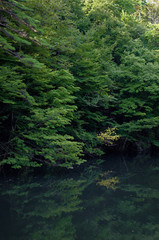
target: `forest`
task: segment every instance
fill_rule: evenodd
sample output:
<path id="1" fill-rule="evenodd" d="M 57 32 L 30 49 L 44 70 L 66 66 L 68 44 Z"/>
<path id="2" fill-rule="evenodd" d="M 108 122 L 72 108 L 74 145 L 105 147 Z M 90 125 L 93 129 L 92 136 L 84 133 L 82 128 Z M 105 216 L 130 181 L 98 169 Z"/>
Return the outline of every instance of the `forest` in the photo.
<path id="1" fill-rule="evenodd" d="M 87 156 L 98 156 L 113 151 L 121 152 L 126 151 L 141 152 L 159 148 L 159 31 L 159 1 L 129 0 L 0 0 L 0 165 L 9 165 L 14 168 L 31 167 L 36 167 L 44 165 L 57 166 L 71 168 L 86 161 Z"/>

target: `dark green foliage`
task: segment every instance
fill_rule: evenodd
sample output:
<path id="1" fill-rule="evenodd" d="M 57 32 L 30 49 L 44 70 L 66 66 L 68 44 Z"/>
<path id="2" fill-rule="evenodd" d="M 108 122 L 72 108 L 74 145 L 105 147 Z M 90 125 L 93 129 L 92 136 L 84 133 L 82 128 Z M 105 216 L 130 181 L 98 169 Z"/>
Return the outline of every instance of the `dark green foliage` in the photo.
<path id="1" fill-rule="evenodd" d="M 154 6 L 159 6 L 142 1 L 117 1 L 93 0 L 89 1 L 57 0 L 47 1 L 43 0 L 15 1 L 0 0 L 0 7 L 1 18 L 0 23 L 0 88 L 1 92 L 0 101 L 0 127 L 1 133 L 0 140 L 1 164 L 9 163 L 16 168 L 23 166 L 38 166 L 44 163 L 49 164 L 70 167 L 74 164 L 79 164 L 85 160 L 81 159 L 82 153 L 93 154 L 102 154 L 101 142 L 97 138 L 98 134 L 110 127 L 116 127 L 122 140 L 137 144 L 141 149 L 152 145 L 159 146 L 158 137 L 158 88 L 159 82 L 158 71 L 159 67 L 158 54 L 158 47 L 159 43 L 157 17 L 151 22 Z"/>
<path id="2" fill-rule="evenodd" d="M 15 166 L 13 167 L 28 166 L 36 166 L 35 161 L 33 164 L 28 160 L 35 159 L 41 162 L 41 157 L 47 162 L 49 162 L 55 165 L 71 166 L 74 162 L 78 163 L 82 162 L 78 158 L 80 151 L 81 145 L 73 141 L 73 137 L 69 136 L 64 128 L 65 125 L 68 125 L 73 117 L 73 113 L 77 107 L 73 105 L 74 99 L 72 95 L 76 89 L 73 85 L 74 78 L 67 70 L 56 71 L 52 72 L 44 68 L 40 70 L 25 68 L 17 68 L 18 73 L 12 70 L 9 74 L 9 69 L 6 69 L 7 79 L 10 75 L 9 83 L 4 78 L 4 72 L 5 68 L 3 68 L 3 79 L 5 80 L 2 86 L 5 97 L 7 93 L 7 98 L 3 97 L 3 104 L 9 104 L 11 109 L 8 109 L 8 116 L 11 113 L 10 125 L 11 131 L 8 142 L 7 148 L 4 154 L 5 154 L 9 147 L 9 158 L 8 158 L 0 163 L 9 163 Z M 13 82 L 17 77 L 15 88 L 12 88 Z M 29 82 L 24 83 L 23 77 L 24 78 Z M 65 81 L 67 81 L 67 86 L 65 82 Z"/>
<path id="3" fill-rule="evenodd" d="M 38 67 L 43 66 L 37 60 L 30 55 L 27 55 L 27 51 L 26 49 L 32 45 L 42 45 L 38 35 L 37 20 L 33 18 L 29 15 L 32 10 L 29 8 L 25 6 L 25 0 L 19 1 L 14 0 L 16 1 L 8 0 L 10 1 L 2 0 L 0 2 L 0 12 L 1 16 L 0 23 L 0 31 L 1 35 L 0 38 L 1 56 L 0 60 L 4 61 L 5 58 L 7 61 L 12 61 L 17 60 L 15 61 L 20 62 L 33 66 Z M 7 57 L 7 59 L 6 58 L 6 54 L 7 54 L 13 57 Z"/>
<path id="4" fill-rule="evenodd" d="M 121 58 L 121 62 L 120 66 L 115 66 L 112 72 L 113 79 L 116 79 L 116 88 L 114 93 L 118 102 L 114 105 L 113 114 L 116 119 L 116 126 L 121 130 L 120 134 L 128 140 L 139 143 L 142 148 L 149 147 L 150 145 L 154 145 L 158 146 L 158 103 L 158 91 L 159 79 L 158 75 L 159 71 L 158 53 L 154 51 L 150 50 L 143 45 L 141 39 L 137 39 L 133 42 L 129 42 L 129 46 L 127 45 L 125 50 Z"/>
<path id="5" fill-rule="evenodd" d="M 30 44 L 29 48 L 24 46 L 25 52 L 29 53 L 28 58 L 25 54 L 23 58 L 25 65 L 17 64 L 13 57 L 11 63 L 7 58 L 1 67 L 1 80 L 0 84 L 1 92 L 1 107 L 2 111 L 1 118 L 1 125 L 4 129 L 1 134 L 5 136 L 5 143 L 3 136 L 1 140 L 2 158 L 1 164 L 11 164 L 13 167 L 18 168 L 22 166 L 39 166 L 44 163 L 69 167 L 76 163 L 77 165 L 84 161 L 80 159 L 82 143 L 78 143 L 74 140 L 73 136 L 69 135 L 66 126 L 70 125 L 77 107 L 74 104 L 75 97 L 74 94 L 78 89 L 74 83 L 74 77 L 70 74 L 68 70 L 64 68 L 65 62 L 65 57 L 62 56 L 61 60 L 61 68 L 57 64 L 59 57 L 52 63 L 48 64 L 47 58 L 51 59 L 53 53 L 54 45 L 51 45 L 51 53 L 48 47 L 51 36 L 49 36 L 48 41 L 45 48 L 40 44 Z M 12 43 L 18 48 L 20 44 L 18 40 Z M 41 39 L 47 38 L 45 34 L 41 34 Z M 30 13 L 29 19 L 32 18 L 33 9 Z M 25 9 L 22 9 L 16 6 L 21 12 Z M 62 41 L 58 43 L 62 46 L 64 42 Z M 51 65 L 55 65 L 53 70 L 51 69 Z M 42 2 L 40 7 L 43 8 Z M 56 24 L 60 26 L 60 22 Z M 46 24 L 46 32 L 48 27 Z M 4 45 L 2 50 L 4 53 Z M 58 52 L 58 48 L 54 50 Z M 67 11 L 63 13 L 66 15 Z M 64 31 L 63 36 L 66 35 Z M 23 19 L 22 15 L 20 19 Z"/>

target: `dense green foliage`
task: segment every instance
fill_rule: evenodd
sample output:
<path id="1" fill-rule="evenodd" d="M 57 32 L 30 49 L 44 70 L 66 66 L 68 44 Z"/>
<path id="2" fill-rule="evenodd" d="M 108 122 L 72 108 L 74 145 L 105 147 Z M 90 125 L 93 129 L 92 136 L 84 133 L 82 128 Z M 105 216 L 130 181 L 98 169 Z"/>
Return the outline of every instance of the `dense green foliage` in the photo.
<path id="1" fill-rule="evenodd" d="M 23 166 L 39 166 L 44 163 L 67 167 L 84 162 L 82 154 L 103 154 L 102 143 L 97 136 L 109 128 L 115 127 L 120 138 L 117 144 L 124 150 L 130 143 L 136 145 L 139 150 L 154 146 L 159 146 L 158 134 L 159 118 L 158 114 L 159 86 L 159 36 L 158 32 L 159 26 L 159 6 L 157 1 L 149 2 L 137 0 L 123 1 L 90 0 L 83 1 L 73 0 L 27 0 L 0 0 L 0 7 L 0 92 L 0 144 L 1 164 L 10 164 L 16 168 Z"/>

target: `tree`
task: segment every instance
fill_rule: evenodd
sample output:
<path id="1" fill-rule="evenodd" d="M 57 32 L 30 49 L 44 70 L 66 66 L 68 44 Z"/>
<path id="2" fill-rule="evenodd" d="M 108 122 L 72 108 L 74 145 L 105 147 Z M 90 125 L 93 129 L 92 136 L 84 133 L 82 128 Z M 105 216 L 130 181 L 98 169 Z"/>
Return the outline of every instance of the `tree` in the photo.
<path id="1" fill-rule="evenodd" d="M 2 94 L 1 99 L 1 107 L 2 111 L 1 120 L 1 125 L 4 129 L 3 133 L 5 137 L 1 139 L 1 151 L 3 159 L 0 164 L 11 164 L 14 168 L 19 168 L 23 166 L 39 166 L 43 163 L 49 163 L 53 165 L 58 165 L 68 167 L 72 166 L 77 160 L 78 164 L 84 161 L 80 159 L 82 148 L 82 144 L 76 142 L 72 136 L 68 134 L 67 127 L 71 122 L 73 118 L 74 112 L 77 108 L 74 104 L 74 94 L 78 89 L 74 84 L 74 78 L 67 69 L 64 69 L 64 65 L 68 63 L 65 59 L 64 53 L 60 59 L 62 64 L 60 68 L 58 63 L 59 55 L 52 64 L 50 57 L 53 53 L 54 45 L 51 45 L 50 36 L 45 35 L 48 31 L 48 25 L 44 23 L 43 30 L 46 33 L 40 36 L 43 42 L 48 38 L 47 47 L 43 48 L 43 45 L 39 44 L 23 46 L 24 52 L 27 53 L 36 64 L 25 62 L 25 65 L 13 59 L 12 62 L 6 59 L 1 67 L 1 81 L 0 85 Z M 18 17 L 21 13 L 23 17 L 23 8 L 16 4 L 12 6 L 18 9 Z M 12 42 L 16 49 L 21 48 L 20 40 Z M 32 17 L 33 13 L 31 10 L 28 18 L 37 21 L 37 16 Z M 43 5 L 39 3 L 39 13 L 42 14 Z M 57 24 L 57 28 L 61 27 L 61 19 Z M 5 9 L 11 3 L 5 2 Z M 14 25 L 14 19 L 11 19 L 11 25 Z M 68 52 L 64 45 L 62 50 Z M 38 21 L 42 21 L 42 16 L 41 14 Z M 47 22 L 51 19 L 49 14 Z M 22 59 L 26 59 L 25 53 Z M 67 15 L 67 11 L 63 13 Z M 8 23 L 5 27 L 8 28 Z M 9 9 L 8 11 L 14 11 Z M 14 16 L 16 20 L 18 18 Z"/>
<path id="2" fill-rule="evenodd" d="M 25 6 L 25 1 L 23 1 L 23 0 L 19 2 L 15 0 L 16 1 L 8 0 L 10 1 L 2 0 L 0 2 L 0 11 L 1 15 L 0 24 L 0 31 L 1 35 L 0 36 L 1 58 L 1 62 L 5 61 L 3 60 L 10 61 L 15 61 L 19 62 L 19 61 L 26 64 L 37 67 L 41 67 L 42 65 L 34 58 L 30 55 L 26 54 L 26 50 L 28 46 L 35 45 L 42 45 L 42 43 L 38 35 L 38 31 L 40 31 L 37 27 L 37 23 L 36 19 L 32 18 L 30 15 L 31 9 Z M 6 52 L 8 55 L 7 60 L 6 57 Z"/>

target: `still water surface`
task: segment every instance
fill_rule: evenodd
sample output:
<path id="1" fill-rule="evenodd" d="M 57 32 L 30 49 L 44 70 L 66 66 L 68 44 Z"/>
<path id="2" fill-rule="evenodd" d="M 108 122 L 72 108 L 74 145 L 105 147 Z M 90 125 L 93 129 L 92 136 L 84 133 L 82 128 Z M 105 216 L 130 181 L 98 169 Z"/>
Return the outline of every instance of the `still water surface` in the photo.
<path id="1" fill-rule="evenodd" d="M 120 156 L 116 157 L 114 156 L 108 158 L 106 162 L 99 160 L 94 160 L 83 168 L 74 169 L 67 171 L 56 170 L 52 171 L 48 170 L 40 173 L 24 173 L 17 177 L 10 177 L 6 176 L 2 173 L 3 176 L 0 181 L 0 239 L 3 240 L 159 240 L 159 160 L 147 156 L 147 159 L 143 156 L 128 159 Z"/>

